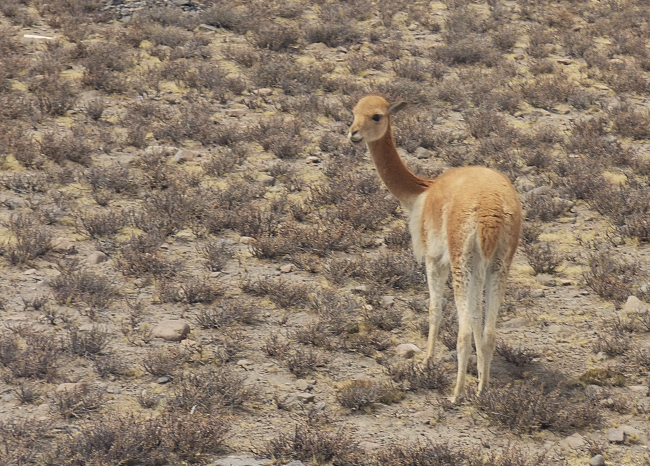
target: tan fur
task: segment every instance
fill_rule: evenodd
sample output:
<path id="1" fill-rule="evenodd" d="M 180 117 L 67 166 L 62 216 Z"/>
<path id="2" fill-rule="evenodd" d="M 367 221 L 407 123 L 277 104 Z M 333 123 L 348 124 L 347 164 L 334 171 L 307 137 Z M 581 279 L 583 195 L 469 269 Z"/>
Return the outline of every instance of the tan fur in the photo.
<path id="1" fill-rule="evenodd" d="M 360 100 L 353 110 L 354 119 L 349 136 L 353 142 L 365 142 L 380 175 L 387 187 L 410 213 L 409 225 L 416 259 L 425 260 L 430 294 L 430 328 L 425 361 L 434 356 L 436 339 L 442 317 L 441 305 L 445 282 L 451 270 L 459 321 L 458 350 L 458 374 L 453 400 L 458 401 L 462 395 L 473 333 L 477 349 L 479 380 L 479 392 L 488 386 L 490 366 L 495 346 L 497 313 L 504 297 L 508 271 L 519 242 L 522 220 L 521 205 L 513 186 L 505 175 L 485 167 L 464 167 L 452 169 L 432 180 L 423 179 L 410 172 L 399 156 L 393 140 L 390 119 L 390 112 L 403 107 L 403 103 L 390 105 L 380 96 L 366 96 Z M 486 302 L 485 316 L 482 308 L 483 298 Z M 374 115 L 379 115 L 379 121 L 372 120 Z"/>

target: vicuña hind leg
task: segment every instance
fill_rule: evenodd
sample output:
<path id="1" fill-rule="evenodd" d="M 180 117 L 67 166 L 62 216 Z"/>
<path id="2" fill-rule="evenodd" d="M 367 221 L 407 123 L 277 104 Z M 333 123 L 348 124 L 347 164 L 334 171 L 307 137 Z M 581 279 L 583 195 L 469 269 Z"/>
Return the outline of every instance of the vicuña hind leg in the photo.
<path id="1" fill-rule="evenodd" d="M 490 368 L 496 344 L 496 323 L 499 309 L 503 301 L 506 289 L 508 270 L 502 261 L 496 261 L 494 265 L 488 270 L 486 278 L 486 311 L 482 345 L 477 347 L 477 352 L 482 353 L 482 369 L 479 369 L 479 381 L 478 392 L 480 393 L 489 387 Z"/>
<path id="2" fill-rule="evenodd" d="M 441 265 L 434 259 L 427 257 L 426 262 L 427 280 L 430 294 L 429 317 L 429 330 L 426 354 L 424 360 L 425 365 L 430 358 L 435 357 L 435 348 L 440 326 L 442 319 L 442 302 L 445 283 L 449 273 L 449 266 Z"/>
<path id="3" fill-rule="evenodd" d="M 455 299 L 458 315 L 458 323 L 459 327 L 458 331 L 457 348 L 458 367 L 457 380 L 452 401 L 454 403 L 459 403 L 463 394 L 469 357 L 472 349 L 472 323 L 470 305 L 472 301 L 470 298 L 471 293 L 470 284 L 471 270 L 457 269 L 453 271 L 453 280 Z"/>

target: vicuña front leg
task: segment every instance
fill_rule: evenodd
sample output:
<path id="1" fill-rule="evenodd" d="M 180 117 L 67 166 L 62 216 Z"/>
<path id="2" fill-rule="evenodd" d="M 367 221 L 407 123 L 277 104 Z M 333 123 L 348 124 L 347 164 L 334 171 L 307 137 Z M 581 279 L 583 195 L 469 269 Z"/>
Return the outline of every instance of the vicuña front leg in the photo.
<path id="1" fill-rule="evenodd" d="M 426 261 L 427 280 L 430 294 L 429 317 L 429 330 L 426 354 L 423 363 L 425 366 L 429 360 L 435 356 L 435 348 L 440 326 L 442 319 L 442 303 L 445 283 L 449 273 L 449 266 L 441 266 L 438 262 L 427 256 Z"/>

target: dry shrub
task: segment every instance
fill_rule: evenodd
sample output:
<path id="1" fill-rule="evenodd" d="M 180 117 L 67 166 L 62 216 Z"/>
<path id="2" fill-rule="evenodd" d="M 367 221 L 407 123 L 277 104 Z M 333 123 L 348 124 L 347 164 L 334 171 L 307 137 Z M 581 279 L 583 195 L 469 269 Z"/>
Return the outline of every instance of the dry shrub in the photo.
<path id="1" fill-rule="evenodd" d="M 601 416 L 598 409 L 598 400 L 586 396 L 580 393 L 563 393 L 561 389 L 556 387 L 549 388 L 539 381 L 524 381 L 515 385 L 506 385 L 502 387 L 493 387 L 477 396 L 475 401 L 479 410 L 485 417 L 498 424 L 523 434 L 529 434 L 544 429 L 561 433 L 589 426 L 594 427 L 599 425 L 601 421 Z"/>
<path id="2" fill-rule="evenodd" d="M 0 421 L 0 461 L 7 466 L 19 466 L 34 463 L 42 451 L 42 440 L 50 431 L 52 426 L 50 421 L 15 416 Z"/>
<path id="3" fill-rule="evenodd" d="M 89 141 L 88 135 L 83 127 L 75 126 L 70 133 L 64 133 L 62 134 L 51 131 L 45 132 L 38 144 L 42 155 L 47 158 L 58 164 L 62 164 L 66 161 L 75 162 L 85 166 L 90 166 L 92 163 L 91 155 L 94 149 L 91 141 Z"/>
<path id="4" fill-rule="evenodd" d="M 195 317 L 196 322 L 200 327 L 205 329 L 230 327 L 236 324 L 243 324 L 247 325 L 252 324 L 258 321 L 262 307 L 250 300 L 240 299 L 233 300 L 224 300 L 216 304 L 215 307 L 199 309 Z"/>
<path id="5" fill-rule="evenodd" d="M 67 327 L 68 332 L 66 349 L 76 355 L 84 357 L 95 358 L 99 355 L 104 352 L 109 343 L 112 335 L 104 327 L 94 324 L 90 330 L 80 330 L 76 324 L 69 324 Z"/>
<path id="6" fill-rule="evenodd" d="M 650 113 L 633 107 L 629 102 L 623 101 L 617 106 L 613 108 L 610 112 L 612 123 L 612 129 L 622 136 L 638 140 L 648 139 L 650 135 Z"/>
<path id="7" fill-rule="evenodd" d="M 587 263 L 588 269 L 583 272 L 583 278 L 586 284 L 590 289 L 603 298 L 611 300 L 619 304 L 625 301 L 633 292 L 633 285 L 637 278 L 639 271 L 639 263 L 622 257 L 615 254 L 615 251 L 606 246 L 600 245 L 592 245 L 593 249 L 587 252 Z"/>
<path id="8" fill-rule="evenodd" d="M 296 46 L 300 38 L 300 32 L 297 27 L 283 23 L 278 23 L 271 21 L 267 21 L 257 25 L 253 33 L 251 40 L 254 45 L 260 48 L 267 49 L 273 51 L 285 51 Z"/>
<path id="9" fill-rule="evenodd" d="M 310 287 L 303 283 L 289 281 L 285 279 L 274 280 L 269 278 L 257 278 L 259 279 L 246 281 L 241 285 L 242 290 L 255 296 L 267 296 L 278 308 L 285 309 L 296 306 L 304 306 L 309 303 Z"/>
<path id="10" fill-rule="evenodd" d="M 499 341 L 496 347 L 496 353 L 503 357 L 508 362 L 517 367 L 523 367 L 532 363 L 534 359 L 540 356 L 539 352 L 521 346 L 515 347 L 504 341 Z"/>
<path id="11" fill-rule="evenodd" d="M 524 254 L 526 257 L 528 263 L 533 269 L 536 275 L 545 273 L 548 274 L 553 274 L 562 263 L 562 258 L 556 251 L 552 249 L 551 244 L 546 242 L 526 244 L 523 247 Z"/>
<path id="12" fill-rule="evenodd" d="M 42 112 L 50 115 L 57 116 L 63 115 L 74 107 L 77 99 L 77 91 L 72 83 L 61 79 L 56 75 L 48 75 L 33 79 L 27 88 L 37 97 L 38 103 Z"/>
<path id="13" fill-rule="evenodd" d="M 524 99 L 533 106 L 549 110 L 558 104 L 567 102 L 570 96 L 577 91 L 576 86 L 560 76 L 554 76 L 550 77 L 542 76 L 521 85 L 521 89 Z"/>
<path id="14" fill-rule="evenodd" d="M 51 382 L 56 378 L 62 350 L 57 341 L 48 333 L 19 328 L 16 332 L 3 331 L 0 335 L 0 365 L 8 369 L 13 377 L 21 378 L 42 379 Z"/>
<path id="15" fill-rule="evenodd" d="M 205 259 L 205 264 L 208 269 L 213 272 L 220 271 L 225 267 L 228 261 L 234 257 L 233 246 L 223 240 L 209 240 L 195 247 L 197 253 Z"/>
<path id="16" fill-rule="evenodd" d="M 78 418 L 100 408 L 104 399 L 104 390 L 96 387 L 92 388 L 85 384 L 81 384 L 72 389 L 66 389 L 55 392 L 52 396 L 55 406 L 60 415 L 65 419 L 74 418 Z"/>
<path id="17" fill-rule="evenodd" d="M 339 390 L 336 397 L 338 402 L 344 407 L 355 411 L 362 410 L 367 411 L 372 408 L 375 403 L 381 403 L 388 404 L 404 397 L 403 393 L 395 388 L 392 384 L 384 382 L 380 382 L 372 380 L 353 380 L 344 384 Z"/>
<path id="18" fill-rule="evenodd" d="M 225 367 L 215 367 L 211 366 L 183 373 L 175 381 L 173 394 L 169 402 L 170 406 L 178 407 L 186 411 L 209 413 L 221 408 L 232 408 L 239 407 L 254 396 L 254 392 L 245 382 L 246 377 L 236 373 Z"/>
<path id="19" fill-rule="evenodd" d="M 76 220 L 75 225 L 77 232 L 93 239 L 100 239 L 115 235 L 125 224 L 125 219 L 123 215 L 114 211 L 100 211 L 95 213 L 87 212 L 80 213 Z"/>
<path id="20" fill-rule="evenodd" d="M 45 463 L 66 466 L 122 464 L 137 464 L 145 466 L 163 466 L 183 463 L 202 464 L 207 463 L 207 458 L 220 452 L 229 429 L 227 421 L 218 415 L 197 413 L 168 412 L 155 417 L 144 418 L 133 414 L 120 414 L 110 413 L 97 420 L 86 421 L 78 433 L 64 437 L 43 452 Z"/>
<path id="21" fill-rule="evenodd" d="M 157 285 L 157 290 L 158 296 L 161 302 L 165 302 L 195 304 L 200 303 L 211 304 L 219 297 L 223 295 L 225 288 L 223 284 L 215 279 L 206 277 L 185 276 L 185 277 L 163 280 Z"/>
<path id="22" fill-rule="evenodd" d="M 166 347 L 168 348 L 150 349 L 140 362 L 146 372 L 156 377 L 168 375 L 173 375 L 183 370 L 183 366 L 189 359 L 189 354 L 180 347 Z"/>
<path id="23" fill-rule="evenodd" d="M 54 297 L 58 303 L 68 305 L 76 303 L 82 303 L 90 307 L 89 314 L 92 318 L 95 312 L 107 309 L 119 294 L 119 291 L 110 278 L 87 270 L 78 270 L 77 265 L 73 263 L 72 265 L 59 265 L 60 274 L 52 279 L 49 284 L 53 291 Z"/>
<path id="24" fill-rule="evenodd" d="M 15 238 L 15 242 L 5 244 L 1 250 L 3 255 L 14 265 L 27 262 L 45 254 L 51 250 L 52 233 L 41 225 L 36 215 L 20 214 L 15 215 L 11 215 L 6 225 Z"/>
<path id="25" fill-rule="evenodd" d="M 292 433 L 281 433 L 275 438 L 269 441 L 264 450 L 264 454 L 277 460 L 286 463 L 295 460 L 309 462 L 321 465 L 327 464 L 346 465 L 360 464 L 362 454 L 350 433 L 344 430 L 333 432 L 324 431 L 301 425 L 297 425 Z"/>
<path id="26" fill-rule="evenodd" d="M 442 361 L 436 361 L 429 359 L 425 366 L 413 360 L 398 364 L 386 366 L 386 371 L 390 378 L 401 386 L 403 390 L 418 390 L 422 389 L 429 390 L 443 390 L 449 387 L 453 376 L 451 370 L 443 365 Z"/>
<path id="27" fill-rule="evenodd" d="M 117 244 L 117 248 L 119 252 L 115 259 L 117 269 L 123 274 L 129 276 L 140 276 L 144 274 L 151 274 L 156 277 L 171 277 L 182 271 L 182 263 L 179 261 L 173 261 L 166 258 L 161 251 L 160 246 L 163 242 L 161 238 L 153 234 L 145 234 L 132 237 Z"/>

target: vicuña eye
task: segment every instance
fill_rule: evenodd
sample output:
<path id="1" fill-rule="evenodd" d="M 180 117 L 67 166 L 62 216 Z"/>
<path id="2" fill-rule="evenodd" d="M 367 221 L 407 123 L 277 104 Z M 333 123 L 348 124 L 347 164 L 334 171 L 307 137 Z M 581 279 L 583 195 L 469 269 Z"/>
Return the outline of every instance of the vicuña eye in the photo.
<path id="1" fill-rule="evenodd" d="M 379 114 L 375 114 L 372 118 L 372 120 L 376 122 L 380 121 L 380 120 L 382 116 L 382 115 Z"/>

